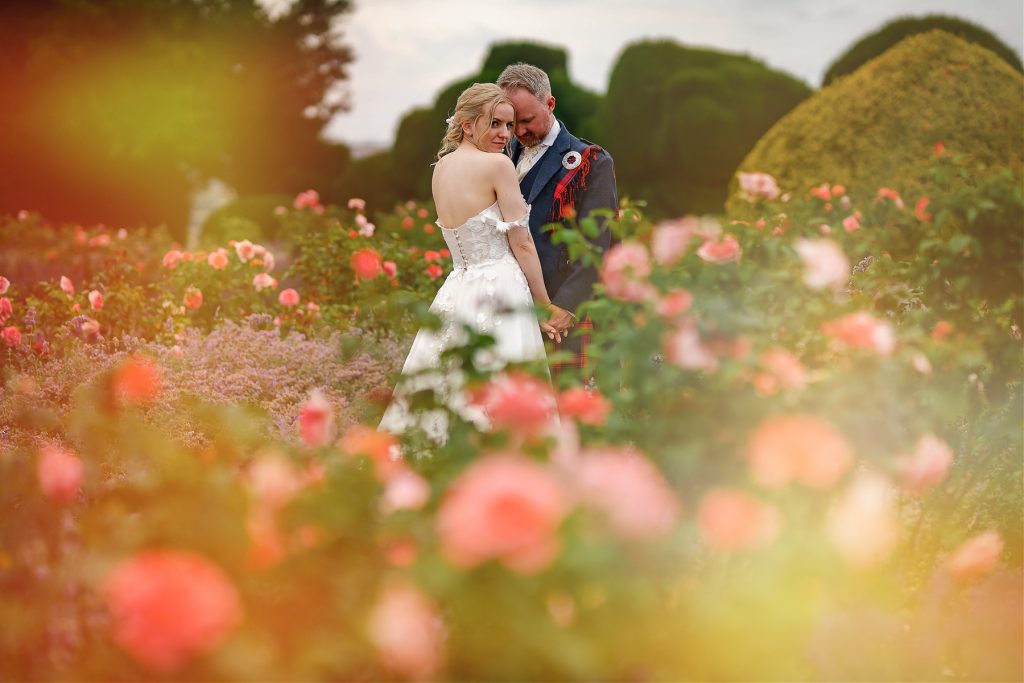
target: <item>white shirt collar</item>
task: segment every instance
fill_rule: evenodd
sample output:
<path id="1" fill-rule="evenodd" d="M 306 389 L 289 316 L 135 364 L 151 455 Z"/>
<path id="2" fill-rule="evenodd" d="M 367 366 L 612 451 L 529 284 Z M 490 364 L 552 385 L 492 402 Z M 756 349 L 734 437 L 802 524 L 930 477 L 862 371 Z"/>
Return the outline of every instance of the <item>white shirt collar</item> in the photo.
<path id="1" fill-rule="evenodd" d="M 553 117 L 553 123 L 547 134 L 540 144 L 546 147 L 551 147 L 556 139 L 560 131 L 560 125 L 557 119 Z"/>

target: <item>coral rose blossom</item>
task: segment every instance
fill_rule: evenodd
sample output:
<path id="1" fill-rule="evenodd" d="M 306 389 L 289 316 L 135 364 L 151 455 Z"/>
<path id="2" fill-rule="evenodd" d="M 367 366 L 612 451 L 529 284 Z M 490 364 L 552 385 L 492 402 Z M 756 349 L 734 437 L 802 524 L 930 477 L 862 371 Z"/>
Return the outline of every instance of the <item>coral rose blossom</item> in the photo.
<path id="1" fill-rule="evenodd" d="M 294 208 L 298 209 L 302 209 L 306 208 L 315 209 L 320 205 L 320 199 L 317 191 L 310 189 L 298 194 L 293 201 Z"/>
<path id="2" fill-rule="evenodd" d="M 10 286 L 10 281 L 6 277 L 0 276 L 0 295 L 6 294 Z"/>
<path id="3" fill-rule="evenodd" d="M 708 547 L 719 552 L 734 552 L 756 548 L 770 543 L 779 535 L 780 517 L 775 507 L 763 503 L 743 491 L 718 487 L 708 491 L 701 500 L 698 513 L 698 525 L 701 538 Z"/>
<path id="4" fill-rule="evenodd" d="M 750 438 L 748 456 L 752 477 L 759 484 L 767 488 L 779 488 L 793 481 L 814 489 L 827 489 L 833 486 L 851 466 L 853 461 L 853 450 L 841 433 L 828 423 L 814 416 L 795 414 L 768 418 L 761 423 Z"/>
<path id="5" fill-rule="evenodd" d="M 660 222 L 655 228 L 652 236 L 651 249 L 655 260 L 659 265 L 668 266 L 675 264 L 683 257 L 695 233 L 694 225 L 695 220 L 688 217 L 680 220 Z"/>
<path id="6" fill-rule="evenodd" d="M 1003 550 L 1004 542 L 998 531 L 989 530 L 966 541 L 958 547 L 946 561 L 944 565 L 945 570 L 960 581 L 968 581 L 988 573 L 995 567 Z"/>
<path id="7" fill-rule="evenodd" d="M 805 269 L 804 283 L 812 289 L 818 290 L 829 287 L 838 289 L 845 285 L 850 275 L 850 262 L 840 246 L 834 241 L 827 239 L 810 240 L 806 239 L 798 239 L 794 244 L 794 248 L 802 261 Z"/>
<path id="8" fill-rule="evenodd" d="M 947 443 L 932 434 L 926 434 L 917 441 L 913 454 L 899 459 L 898 464 L 903 474 L 903 484 L 909 490 L 920 493 L 932 488 L 944 479 L 953 459 L 953 452 Z"/>
<path id="9" fill-rule="evenodd" d="M 928 213 L 926 210 L 930 202 L 929 198 L 922 198 L 915 204 L 915 217 L 922 222 L 931 222 L 932 218 L 932 214 Z"/>
<path id="10" fill-rule="evenodd" d="M 665 535 L 675 527 L 681 513 L 681 503 L 656 466 L 637 452 L 627 449 L 586 449 L 578 460 L 575 472 L 571 473 L 579 498 L 586 506 L 599 512 L 613 534 L 628 540 L 647 540 Z"/>
<path id="11" fill-rule="evenodd" d="M 768 350 L 761 354 L 760 361 L 762 365 L 784 388 L 792 390 L 799 390 L 805 387 L 808 381 L 808 372 L 796 356 L 784 349 L 777 347 Z"/>
<path id="12" fill-rule="evenodd" d="M 222 248 L 208 255 L 207 261 L 208 265 L 217 270 L 224 270 L 228 264 L 228 259 L 227 252 Z"/>
<path id="13" fill-rule="evenodd" d="M 713 373 L 718 367 L 718 361 L 716 357 L 703 343 L 696 325 L 692 320 L 683 320 L 672 330 L 665 334 L 662 341 L 666 359 L 669 363 L 685 370 L 702 370 Z"/>
<path id="14" fill-rule="evenodd" d="M 703 260 L 709 263 L 725 263 L 739 260 L 741 254 L 741 250 L 739 244 L 733 235 L 725 235 L 720 241 L 710 240 L 706 240 L 697 251 L 698 256 Z"/>
<path id="15" fill-rule="evenodd" d="M 532 574 L 543 570 L 554 561 L 561 547 L 558 529 L 569 508 L 568 497 L 563 487 L 552 473 L 543 465 L 520 455 L 499 454 L 484 457 L 473 463 L 452 485 L 441 504 L 437 517 L 437 527 L 443 556 L 455 566 L 466 569 L 472 568 L 490 560 L 498 560 L 514 571 L 525 574 Z"/>
<path id="16" fill-rule="evenodd" d="M 199 309 L 203 303 L 203 296 L 201 290 L 193 286 L 189 286 L 186 290 L 183 296 L 183 302 L 186 307 L 192 309 Z"/>
<path id="17" fill-rule="evenodd" d="M 878 319 L 866 312 L 855 312 L 838 319 L 824 323 L 821 328 L 824 335 L 832 338 L 834 347 L 839 350 L 847 348 L 863 348 L 872 350 L 880 355 L 888 356 L 895 350 L 896 340 L 892 327 L 886 322 Z"/>
<path id="18" fill-rule="evenodd" d="M 825 529 L 828 539 L 845 561 L 854 568 L 864 568 L 875 564 L 888 556 L 896 545 L 898 530 L 895 489 L 885 478 L 876 473 L 868 471 L 859 474 L 832 507 L 827 516 Z"/>
<path id="19" fill-rule="evenodd" d="M 597 390 L 588 390 L 581 387 L 565 390 L 558 398 L 558 405 L 560 413 L 563 417 L 570 417 L 578 419 L 582 423 L 593 425 L 600 425 L 604 424 L 612 407 L 610 402 Z"/>
<path id="20" fill-rule="evenodd" d="M 229 577 L 217 566 L 202 556 L 188 552 L 169 550 L 152 550 L 139 553 L 121 562 L 105 577 L 102 592 L 111 616 L 113 641 L 140 663 L 162 673 L 175 672 L 196 656 L 212 651 L 220 645 L 243 618 L 239 596 Z"/>
<path id="21" fill-rule="evenodd" d="M 37 476 L 41 492 L 48 498 L 59 503 L 68 503 L 73 501 L 77 495 L 83 479 L 84 468 L 81 459 L 73 452 L 55 445 L 49 444 L 41 448 L 37 463 Z"/>
<path id="22" fill-rule="evenodd" d="M 0 297 L 0 324 L 3 324 L 13 313 L 13 305 L 8 297 Z"/>
<path id="23" fill-rule="evenodd" d="M 360 198 L 351 198 L 348 200 L 347 207 L 348 209 L 358 211 L 364 211 L 366 204 L 364 199 Z"/>
<path id="24" fill-rule="evenodd" d="M 369 248 L 365 248 L 354 252 L 351 258 L 351 265 L 357 277 L 362 280 L 374 279 L 383 273 L 382 260 L 380 256 L 375 250 Z"/>
<path id="25" fill-rule="evenodd" d="M 21 332 L 15 326 L 7 326 L 0 334 L 6 346 L 10 348 L 17 346 L 21 343 L 22 339 Z"/>
<path id="26" fill-rule="evenodd" d="M 397 275 L 397 266 L 395 262 L 390 260 L 388 261 L 383 261 L 382 268 L 386 276 L 390 279 L 394 279 Z"/>
<path id="27" fill-rule="evenodd" d="M 667 319 L 671 319 L 676 318 L 691 308 L 693 301 L 693 297 L 691 293 L 684 289 L 672 289 L 657 301 L 656 308 L 659 315 Z"/>
<path id="28" fill-rule="evenodd" d="M 364 455 L 372 461 L 376 476 L 384 482 L 399 472 L 404 467 L 399 459 L 400 451 L 398 440 L 391 434 L 368 426 L 356 424 L 347 430 L 341 440 L 341 447 L 344 452 L 352 456 Z"/>
<path id="29" fill-rule="evenodd" d="M 73 296 L 75 292 L 75 288 L 71 280 L 65 276 L 61 276 L 60 281 L 60 288 L 69 296 Z"/>
<path id="30" fill-rule="evenodd" d="M 309 447 L 324 446 L 330 443 L 334 435 L 334 416 L 331 406 L 321 391 L 314 389 L 310 393 L 306 401 L 301 405 L 297 422 L 301 438 Z"/>
<path id="31" fill-rule="evenodd" d="M 370 639 L 380 656 L 382 662 L 387 668 L 403 677 L 415 680 L 426 680 L 434 678 L 440 667 L 443 657 L 443 632 L 440 622 L 440 612 L 430 599 L 411 583 L 395 581 L 386 585 L 368 617 L 368 630 Z"/>
<path id="32" fill-rule="evenodd" d="M 238 257 L 242 262 L 246 262 L 255 257 L 256 255 L 256 249 L 254 244 L 248 240 L 243 240 L 235 243 L 235 250 Z"/>
<path id="33" fill-rule="evenodd" d="M 287 307 L 297 306 L 300 300 L 300 296 L 296 290 L 292 288 L 289 288 L 282 291 L 279 295 L 278 300 L 281 305 Z"/>
<path id="34" fill-rule="evenodd" d="M 165 253 L 162 259 L 162 265 L 167 268 L 173 270 L 182 259 L 183 255 L 181 251 L 176 249 L 172 249 Z"/>
<path id="35" fill-rule="evenodd" d="M 264 271 L 254 276 L 252 283 L 257 291 L 261 291 L 266 288 L 272 288 L 276 287 L 278 283 L 277 280 Z"/>
<path id="36" fill-rule="evenodd" d="M 395 474 L 389 477 L 380 504 L 380 508 L 383 513 L 388 514 L 400 510 L 413 510 L 421 508 L 430 498 L 430 488 L 428 483 L 425 479 L 408 468 L 400 467 Z"/>
<path id="37" fill-rule="evenodd" d="M 636 241 L 625 241 L 612 247 L 605 255 L 600 271 L 600 278 L 608 295 L 613 298 L 625 301 L 642 301 L 654 295 L 655 289 L 646 281 L 651 272 L 651 265 L 646 247 Z"/>
<path id="38" fill-rule="evenodd" d="M 475 402 L 483 407 L 495 429 L 506 429 L 519 435 L 534 435 L 547 430 L 552 424 L 556 403 L 550 384 L 523 373 L 512 372 L 495 376 L 477 395 Z"/>
<path id="39" fill-rule="evenodd" d="M 102 293 L 97 290 L 91 290 L 88 295 L 88 299 L 93 310 L 101 310 L 104 304 L 104 299 Z"/>
<path id="40" fill-rule="evenodd" d="M 161 392 L 163 383 L 162 371 L 158 365 L 145 358 L 138 357 L 128 359 L 119 365 L 112 377 L 111 388 L 114 394 L 129 403 L 145 403 L 153 401 Z"/>
<path id="41" fill-rule="evenodd" d="M 437 264 L 432 264 L 427 267 L 425 271 L 432 280 L 436 280 L 443 275 L 443 268 Z"/>

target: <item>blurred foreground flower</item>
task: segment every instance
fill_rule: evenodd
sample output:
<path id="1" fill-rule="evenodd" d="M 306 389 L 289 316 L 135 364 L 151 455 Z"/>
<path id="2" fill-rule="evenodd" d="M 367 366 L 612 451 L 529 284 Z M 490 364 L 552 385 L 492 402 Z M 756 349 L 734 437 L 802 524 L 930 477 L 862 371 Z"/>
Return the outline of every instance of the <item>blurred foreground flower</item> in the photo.
<path id="1" fill-rule="evenodd" d="M 492 377 L 489 383 L 477 392 L 474 402 L 484 409 L 494 429 L 504 429 L 521 436 L 533 436 L 547 431 L 552 425 L 556 407 L 556 400 L 549 383 L 520 372 L 509 372 Z"/>
<path id="2" fill-rule="evenodd" d="M 114 372 L 111 381 L 111 389 L 115 397 L 127 403 L 148 403 L 157 398 L 163 388 L 163 374 L 159 366 L 152 361 L 143 357 L 133 357 L 122 362 Z"/>
<path id="3" fill-rule="evenodd" d="M 826 532 L 829 540 L 843 558 L 854 568 L 863 568 L 875 564 L 888 556 L 897 543 L 898 526 L 895 503 L 896 499 L 895 489 L 886 478 L 874 472 L 861 472 L 830 510 L 826 522 Z"/>
<path id="4" fill-rule="evenodd" d="M 298 424 L 301 437 L 307 446 L 313 447 L 329 445 L 334 437 L 334 417 L 332 408 L 321 391 L 314 389 L 310 393 L 307 399 L 300 407 L 298 419 Z"/>
<path id="5" fill-rule="evenodd" d="M 850 274 L 851 265 L 848 259 L 840 246 L 832 240 L 822 239 L 813 240 L 799 239 L 794 243 L 794 248 L 805 266 L 804 283 L 812 289 L 822 289 L 826 287 L 839 288 L 846 284 Z"/>
<path id="6" fill-rule="evenodd" d="M 766 173 L 747 173 L 741 172 L 737 174 L 740 189 L 745 200 L 752 202 L 764 200 L 774 200 L 779 196 L 780 190 L 773 176 Z"/>
<path id="7" fill-rule="evenodd" d="M 1003 551 L 1004 543 L 999 531 L 989 530 L 966 541 L 958 547 L 946 561 L 944 567 L 953 576 L 962 581 L 968 581 L 986 574 L 996 566 Z"/>
<path id="8" fill-rule="evenodd" d="M 853 463 L 852 449 L 842 434 L 828 423 L 814 416 L 796 414 L 771 417 L 763 421 L 751 436 L 748 452 L 752 478 L 759 484 L 767 488 L 778 488 L 794 481 L 810 488 L 821 489 L 832 488 Z"/>
<path id="9" fill-rule="evenodd" d="M 377 650 L 384 665 L 389 669 L 408 679 L 417 680 L 429 680 L 435 677 L 443 661 L 443 630 L 438 609 L 429 598 L 411 583 L 394 581 L 386 585 L 369 615 L 368 628 L 370 639 Z"/>
<path id="10" fill-rule="evenodd" d="M 445 496 L 437 516 L 437 527 L 443 554 L 454 566 L 469 569 L 493 559 L 498 560 L 514 571 L 526 574 L 538 573 L 554 561 L 561 547 L 558 529 L 569 508 L 568 496 L 563 486 L 548 468 L 521 455 L 499 454 L 484 457 L 471 464 L 454 483 Z"/>
<path id="11" fill-rule="evenodd" d="M 351 259 L 351 265 L 356 274 L 357 278 L 361 280 L 366 280 L 375 278 L 383 273 L 383 266 L 381 257 L 375 250 L 368 248 L 364 248 L 353 253 Z"/>
<path id="12" fill-rule="evenodd" d="M 195 656 L 215 650 L 243 618 L 239 596 L 229 577 L 217 566 L 202 556 L 189 552 L 170 550 L 151 550 L 141 552 L 123 561 L 110 572 L 103 583 L 103 594 L 111 616 L 114 641 L 140 663 L 159 672 L 169 673 L 179 669 Z"/>
<path id="13" fill-rule="evenodd" d="M 715 488 L 708 491 L 701 500 L 698 513 L 698 523 L 701 539 L 713 550 L 721 552 L 732 552 L 746 550 L 769 544 L 778 536 L 780 524 L 780 516 L 776 508 L 761 502 L 752 496 L 740 490 L 724 488 Z"/>
<path id="14" fill-rule="evenodd" d="M 41 491 L 47 498 L 59 503 L 69 503 L 75 499 L 81 487 L 84 469 L 82 461 L 74 452 L 53 444 L 47 444 L 40 449 L 37 465 L 37 475 Z"/>
<path id="15" fill-rule="evenodd" d="M 912 491 L 920 493 L 935 486 L 944 479 L 953 459 L 953 452 L 947 443 L 932 434 L 926 434 L 917 441 L 913 454 L 898 459 L 898 466 L 902 469 L 904 486 Z"/>
<path id="16" fill-rule="evenodd" d="M 891 324 L 878 319 L 866 312 L 856 312 L 822 324 L 822 333 L 832 338 L 834 347 L 840 350 L 847 348 L 861 348 L 873 350 L 880 355 L 887 356 L 895 350 L 896 340 Z"/>
<path id="17" fill-rule="evenodd" d="M 646 247 L 635 241 L 626 241 L 612 247 L 605 255 L 600 272 L 601 280 L 609 297 L 626 301 L 642 302 L 653 294 L 655 289 L 646 281 L 652 270 Z"/>

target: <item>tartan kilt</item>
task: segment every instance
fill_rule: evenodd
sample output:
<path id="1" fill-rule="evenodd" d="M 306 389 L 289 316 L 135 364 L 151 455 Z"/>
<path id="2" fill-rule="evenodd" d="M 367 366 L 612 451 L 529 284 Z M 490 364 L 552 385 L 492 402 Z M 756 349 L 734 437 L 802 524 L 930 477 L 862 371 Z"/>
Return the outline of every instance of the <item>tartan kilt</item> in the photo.
<path id="1" fill-rule="evenodd" d="M 553 385 L 557 388 L 562 375 L 571 370 L 585 370 L 587 366 L 587 354 L 591 341 L 592 334 L 594 327 L 592 321 L 589 317 L 585 317 L 571 328 L 569 337 L 558 343 L 544 336 L 549 354 L 556 352 L 571 352 L 573 356 L 567 359 L 551 362 L 550 367 Z"/>

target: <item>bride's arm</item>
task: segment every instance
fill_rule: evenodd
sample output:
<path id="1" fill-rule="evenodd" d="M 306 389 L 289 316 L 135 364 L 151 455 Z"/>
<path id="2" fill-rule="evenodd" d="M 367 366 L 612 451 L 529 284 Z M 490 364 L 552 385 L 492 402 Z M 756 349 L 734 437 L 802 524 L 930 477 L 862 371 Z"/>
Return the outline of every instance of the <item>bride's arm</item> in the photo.
<path id="1" fill-rule="evenodd" d="M 551 302 L 545 287 L 540 263 L 532 236 L 529 230 L 528 216 L 529 208 L 521 194 L 516 177 L 514 166 L 508 157 L 495 154 L 500 161 L 495 164 L 495 190 L 501 215 L 512 226 L 506 226 L 508 239 L 514 255 L 527 279 L 532 296 L 537 303 L 548 306 Z"/>

